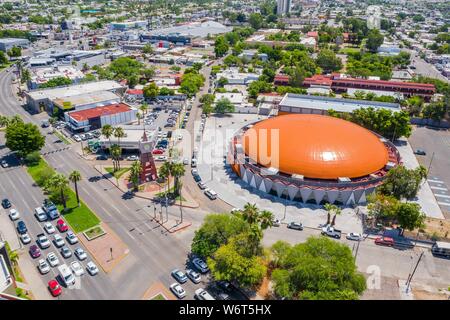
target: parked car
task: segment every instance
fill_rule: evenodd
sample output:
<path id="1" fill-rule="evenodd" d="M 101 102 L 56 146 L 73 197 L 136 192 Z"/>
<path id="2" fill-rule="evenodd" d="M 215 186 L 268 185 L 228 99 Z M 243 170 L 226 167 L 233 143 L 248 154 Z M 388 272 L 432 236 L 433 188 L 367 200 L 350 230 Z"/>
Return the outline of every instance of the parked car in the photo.
<path id="1" fill-rule="evenodd" d="M 272 222 L 272 226 L 277 227 L 279 227 L 281 225 L 281 221 L 278 219 L 273 219 Z"/>
<path id="2" fill-rule="evenodd" d="M 79 137 L 81 136 L 75 135 L 74 134 L 73 138 L 76 142 L 80 142 L 83 140 Z"/>
<path id="3" fill-rule="evenodd" d="M 48 234 L 52 234 L 55 233 L 56 229 L 55 228 L 50 222 L 46 222 L 44 225 L 44 229 Z"/>
<path id="4" fill-rule="evenodd" d="M 48 282 L 48 287 L 53 297 L 56 297 L 62 294 L 62 289 L 58 282 L 54 279 L 53 279 Z"/>
<path id="5" fill-rule="evenodd" d="M 302 223 L 295 222 L 291 222 L 287 225 L 287 229 L 288 228 L 296 230 L 301 230 L 299 231 L 303 230 L 303 226 Z"/>
<path id="6" fill-rule="evenodd" d="M 56 233 L 53 237 L 53 241 L 56 247 L 59 248 L 63 247 L 65 244 L 64 240 L 61 235 L 57 234 Z"/>
<path id="7" fill-rule="evenodd" d="M 96 157 L 96 160 L 102 160 L 100 161 L 108 160 L 108 157 L 105 155 L 100 155 Z"/>
<path id="8" fill-rule="evenodd" d="M 227 281 L 217 281 L 216 283 L 217 287 L 224 291 L 228 292 L 229 293 L 233 291 L 233 287 L 231 283 Z"/>
<path id="9" fill-rule="evenodd" d="M 6 160 L 2 160 L 1 163 L 0 163 L 3 168 L 8 168 L 9 166 Z"/>
<path id="10" fill-rule="evenodd" d="M 425 156 L 426 154 L 426 152 L 424 150 L 418 149 L 413 152 L 417 155 L 421 155 Z"/>
<path id="11" fill-rule="evenodd" d="M 60 232 L 65 232 L 69 230 L 67 229 L 69 229 L 67 225 L 63 219 L 59 219 L 56 224 L 57 227 Z"/>
<path id="12" fill-rule="evenodd" d="M 32 241 L 31 240 L 30 236 L 26 233 L 22 234 L 21 233 L 20 238 L 21 240 L 24 245 L 28 244 Z"/>
<path id="13" fill-rule="evenodd" d="M 47 219 L 47 215 L 42 208 L 43 207 L 39 207 L 35 208 L 35 215 L 38 221 L 41 222 L 46 221 Z"/>
<path id="14" fill-rule="evenodd" d="M 177 298 L 181 299 L 185 297 L 186 296 L 186 292 L 185 291 L 180 284 L 176 283 L 174 283 L 170 285 L 170 290 L 174 293 Z"/>
<path id="15" fill-rule="evenodd" d="M 213 296 L 204 289 L 202 288 L 198 288 L 200 289 L 195 290 L 195 296 L 200 300 L 215 300 Z"/>
<path id="16" fill-rule="evenodd" d="M 71 257 L 72 256 L 72 252 L 67 246 L 63 246 L 60 251 L 61 255 L 65 258 L 66 258 L 66 259 Z"/>
<path id="17" fill-rule="evenodd" d="M 89 261 L 86 265 L 86 269 L 91 276 L 96 276 L 94 275 L 98 274 L 99 270 L 97 266 L 91 261 Z"/>
<path id="18" fill-rule="evenodd" d="M 85 273 L 82 265 L 78 261 L 75 261 L 71 262 L 70 266 L 72 270 L 72 271 L 75 275 L 76 276 L 80 277 L 81 276 Z"/>
<path id="19" fill-rule="evenodd" d="M 206 263 L 202 259 L 198 258 L 194 258 L 192 261 L 192 262 L 196 269 L 202 273 L 206 273 L 210 270 L 209 269 Z"/>
<path id="20" fill-rule="evenodd" d="M 66 237 L 67 241 L 72 245 L 78 243 L 78 239 L 75 234 L 71 231 L 68 231 Z"/>
<path id="21" fill-rule="evenodd" d="M 11 207 L 11 202 L 7 199 L 3 199 L 2 202 L 2 207 L 5 209 L 7 209 Z"/>
<path id="22" fill-rule="evenodd" d="M 86 259 L 87 257 L 87 255 L 85 251 L 80 247 L 79 247 L 77 248 L 76 248 L 74 252 L 78 259 L 81 260 L 81 261 Z"/>
<path id="23" fill-rule="evenodd" d="M 196 174 L 194 174 L 193 177 L 195 182 L 200 182 L 201 180 L 201 179 L 200 175 Z"/>
<path id="24" fill-rule="evenodd" d="M 187 269 L 186 272 L 187 277 L 194 283 L 196 284 L 200 283 L 201 279 L 201 275 L 195 271 L 191 269 Z"/>
<path id="25" fill-rule="evenodd" d="M 34 258 L 36 258 L 40 257 L 41 253 L 41 252 L 37 245 L 31 245 L 29 251 L 30 255 Z"/>
<path id="26" fill-rule="evenodd" d="M 131 161 L 135 161 L 139 160 L 139 157 L 136 155 L 130 155 L 132 156 L 128 156 L 126 159 L 126 160 Z"/>
<path id="27" fill-rule="evenodd" d="M 356 241 L 361 241 L 362 239 L 362 235 L 358 233 L 349 233 L 348 235 L 347 233 L 346 239 Z"/>
<path id="28" fill-rule="evenodd" d="M 204 192 L 204 193 L 210 200 L 214 200 L 217 199 L 217 194 L 214 190 L 210 189 L 206 189 Z"/>
<path id="29" fill-rule="evenodd" d="M 20 217 L 20 216 L 19 212 L 15 209 L 11 209 L 9 212 L 9 216 L 12 221 L 18 220 Z"/>
<path id="30" fill-rule="evenodd" d="M 188 279 L 185 273 L 178 269 L 174 269 L 171 273 L 172 276 L 180 283 L 185 283 Z"/>
<path id="31" fill-rule="evenodd" d="M 41 249 L 45 249 L 49 247 L 50 247 L 51 243 L 50 242 L 44 233 L 42 233 L 37 235 L 37 239 L 36 241 L 40 247 Z"/>
<path id="32" fill-rule="evenodd" d="M 378 237 L 374 240 L 375 244 L 379 245 L 394 246 L 395 242 L 393 238 L 389 237 L 382 236 Z"/>
<path id="33" fill-rule="evenodd" d="M 50 271 L 50 267 L 48 263 L 43 259 L 40 259 L 38 263 L 38 268 L 41 274 L 46 274 Z"/>
<path id="34" fill-rule="evenodd" d="M 59 263 L 60 263 L 58 258 L 54 252 L 51 252 L 47 254 L 47 260 L 51 267 L 55 267 L 59 265 Z"/>
<path id="35" fill-rule="evenodd" d="M 25 222 L 22 221 L 22 220 L 17 223 L 17 232 L 22 235 L 23 234 L 24 234 L 28 231 L 26 226 Z"/>
<path id="36" fill-rule="evenodd" d="M 197 183 L 198 187 L 202 190 L 205 190 L 207 187 L 205 183 L 200 181 L 200 182 Z"/>
<path id="37" fill-rule="evenodd" d="M 167 159 L 167 157 L 165 156 L 157 156 L 159 157 L 155 157 L 155 161 L 166 161 Z"/>

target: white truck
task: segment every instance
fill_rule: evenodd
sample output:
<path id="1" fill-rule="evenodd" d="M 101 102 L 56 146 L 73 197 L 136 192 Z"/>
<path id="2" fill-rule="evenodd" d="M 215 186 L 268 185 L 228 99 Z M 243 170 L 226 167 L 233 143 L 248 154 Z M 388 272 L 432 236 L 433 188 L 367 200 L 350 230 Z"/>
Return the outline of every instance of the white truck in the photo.
<path id="1" fill-rule="evenodd" d="M 62 265 L 58 267 L 59 274 L 61 279 L 67 287 L 73 286 L 75 283 L 75 277 L 72 272 L 70 268 L 65 264 Z"/>

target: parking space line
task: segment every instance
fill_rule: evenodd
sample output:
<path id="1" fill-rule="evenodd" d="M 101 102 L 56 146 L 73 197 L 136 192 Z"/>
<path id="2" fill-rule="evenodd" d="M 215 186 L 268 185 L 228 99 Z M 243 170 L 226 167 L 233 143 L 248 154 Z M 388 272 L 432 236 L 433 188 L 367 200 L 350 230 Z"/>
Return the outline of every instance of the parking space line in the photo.
<path id="1" fill-rule="evenodd" d="M 449 206 L 450 208 L 450 203 L 438 202 L 436 202 L 440 205 L 445 206 Z"/>
<path id="2" fill-rule="evenodd" d="M 438 183 L 444 183 L 444 182 L 440 180 L 428 179 L 427 180 L 428 182 L 432 182 L 433 184 L 433 182 Z"/>
<path id="3" fill-rule="evenodd" d="M 443 187 L 430 186 L 431 189 L 437 190 L 441 190 L 448 191 L 448 189 Z"/>
<path id="4" fill-rule="evenodd" d="M 448 195 L 439 194 L 435 194 L 436 197 L 449 198 L 450 200 L 450 196 Z"/>

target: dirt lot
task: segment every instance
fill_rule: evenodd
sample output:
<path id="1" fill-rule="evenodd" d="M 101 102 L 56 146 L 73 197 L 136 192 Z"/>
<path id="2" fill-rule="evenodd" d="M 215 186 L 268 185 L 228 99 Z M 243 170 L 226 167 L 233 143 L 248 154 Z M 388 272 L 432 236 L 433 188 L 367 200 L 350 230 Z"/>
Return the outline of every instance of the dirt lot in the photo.
<path id="1" fill-rule="evenodd" d="M 441 240 L 446 240 L 450 241 L 450 220 L 431 218 L 426 218 L 425 223 L 426 227 L 423 229 L 424 233 L 420 231 L 419 239 L 431 239 L 433 235 L 437 236 Z M 408 236 L 414 238 L 417 236 L 417 231 L 419 230 L 415 230 L 411 232 L 405 232 L 405 236 Z"/>

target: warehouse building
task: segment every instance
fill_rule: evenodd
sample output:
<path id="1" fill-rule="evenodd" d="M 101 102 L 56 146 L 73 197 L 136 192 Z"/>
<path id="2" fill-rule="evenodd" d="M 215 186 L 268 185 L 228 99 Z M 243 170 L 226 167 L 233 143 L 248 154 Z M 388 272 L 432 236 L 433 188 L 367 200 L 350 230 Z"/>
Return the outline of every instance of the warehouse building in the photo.
<path id="1" fill-rule="evenodd" d="M 2 51 L 6 52 L 15 47 L 27 48 L 28 47 L 30 43 L 29 40 L 25 39 L 17 38 L 2 38 L 4 39 L 0 39 L 0 51 Z"/>
<path id="2" fill-rule="evenodd" d="M 136 120 L 137 110 L 124 103 L 117 103 L 113 104 L 77 111 L 67 112 L 64 115 L 65 121 L 69 123 L 70 129 L 75 132 L 83 132 L 98 129 L 106 125 L 116 126 L 122 124 L 130 123 Z"/>

